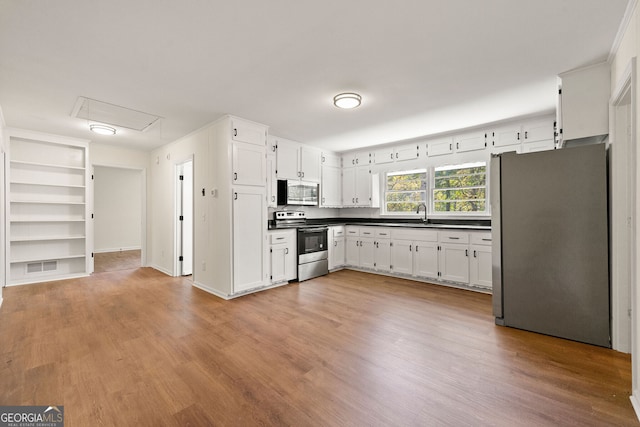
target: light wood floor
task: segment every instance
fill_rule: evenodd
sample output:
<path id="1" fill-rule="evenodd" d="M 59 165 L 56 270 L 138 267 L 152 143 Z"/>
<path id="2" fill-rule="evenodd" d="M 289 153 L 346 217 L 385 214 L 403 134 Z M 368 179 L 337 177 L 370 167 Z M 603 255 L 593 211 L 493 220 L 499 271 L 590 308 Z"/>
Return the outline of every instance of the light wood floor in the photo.
<path id="1" fill-rule="evenodd" d="M 128 250 L 124 251 L 94 253 L 94 272 L 97 273 L 122 270 L 139 268 L 141 265 L 141 250 Z"/>
<path id="2" fill-rule="evenodd" d="M 0 405 L 64 405 L 67 427 L 92 425 L 145 426 L 265 425 L 320 426 L 571 426 L 638 425 L 629 400 L 631 378 L 630 357 L 615 351 L 493 325 L 489 295 L 346 270 L 226 302 L 193 287 L 186 278 L 170 278 L 149 268 L 96 274 L 89 278 L 6 288 L 0 314 Z"/>

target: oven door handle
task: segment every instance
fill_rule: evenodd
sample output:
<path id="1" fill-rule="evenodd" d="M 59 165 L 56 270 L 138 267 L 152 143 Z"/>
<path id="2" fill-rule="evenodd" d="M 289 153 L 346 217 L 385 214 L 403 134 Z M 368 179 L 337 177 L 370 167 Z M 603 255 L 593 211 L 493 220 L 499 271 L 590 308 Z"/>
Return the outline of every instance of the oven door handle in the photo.
<path id="1" fill-rule="evenodd" d="M 300 228 L 299 227 L 298 232 L 305 233 L 313 233 L 317 232 L 328 231 L 328 227 L 318 227 L 316 228 Z"/>

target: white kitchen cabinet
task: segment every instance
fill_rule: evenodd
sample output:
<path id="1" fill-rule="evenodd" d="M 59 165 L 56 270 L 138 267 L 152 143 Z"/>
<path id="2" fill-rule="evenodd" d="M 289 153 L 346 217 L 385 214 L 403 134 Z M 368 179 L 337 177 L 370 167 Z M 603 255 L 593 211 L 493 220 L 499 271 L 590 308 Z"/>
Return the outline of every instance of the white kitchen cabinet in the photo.
<path id="1" fill-rule="evenodd" d="M 427 156 L 431 157 L 445 155 L 453 153 L 453 137 L 447 137 L 440 139 L 435 140 L 427 142 Z"/>
<path id="2" fill-rule="evenodd" d="M 497 153 L 512 151 L 516 151 L 522 142 L 521 139 L 522 128 L 520 124 L 515 125 L 510 125 L 497 128 L 491 134 L 491 140 L 492 152 Z"/>
<path id="3" fill-rule="evenodd" d="M 356 267 L 360 267 L 360 254 L 359 250 L 360 246 L 360 240 L 359 236 L 353 235 L 347 235 L 345 241 L 346 251 L 345 260 L 345 264 L 349 266 Z"/>
<path id="4" fill-rule="evenodd" d="M 394 147 L 387 147 L 381 149 L 375 150 L 372 157 L 373 159 L 373 163 L 378 164 L 383 164 L 390 163 L 394 162 L 395 158 Z"/>
<path id="5" fill-rule="evenodd" d="M 469 284 L 469 249 L 468 245 L 447 243 L 441 243 L 440 246 L 438 265 L 439 265 L 440 280 Z"/>
<path id="6" fill-rule="evenodd" d="M 346 207 L 379 207 L 379 174 L 372 174 L 368 166 L 364 167 L 347 168 L 342 170 L 342 205 Z"/>
<path id="7" fill-rule="evenodd" d="M 266 182 L 266 150 L 265 145 L 259 145 L 241 142 L 233 142 L 232 147 L 232 181 L 233 185 L 265 186 Z"/>
<path id="8" fill-rule="evenodd" d="M 536 121 L 528 122 L 523 125 L 523 143 L 534 143 L 542 141 L 554 141 L 554 127 L 553 120 L 547 119 L 548 120 Z"/>
<path id="9" fill-rule="evenodd" d="M 265 147 L 267 136 L 266 127 L 262 125 L 244 120 L 235 118 L 231 118 L 231 123 L 232 131 L 231 140 Z"/>
<path id="10" fill-rule="evenodd" d="M 265 192 L 265 186 L 260 187 L 254 186 L 238 186 L 233 187 L 232 211 L 233 215 L 233 292 L 237 293 L 260 287 L 264 285 L 265 272 L 264 259 L 266 241 L 265 236 L 266 213 Z"/>
<path id="11" fill-rule="evenodd" d="M 438 246 L 437 242 L 421 241 L 414 241 L 413 264 L 413 275 L 422 278 L 434 279 L 438 278 Z"/>
<path id="12" fill-rule="evenodd" d="M 93 266 L 91 253 L 92 243 L 89 239 L 89 224 L 90 210 L 88 189 L 90 180 L 87 168 L 88 160 L 88 141 L 15 130 L 6 133 L 10 153 L 8 175 L 9 181 L 7 223 L 7 282 L 11 285 L 86 276 L 92 272 Z"/>
<path id="13" fill-rule="evenodd" d="M 375 244 L 374 264 L 374 268 L 378 271 L 388 272 L 391 271 L 391 243 L 389 239 L 376 239 Z"/>
<path id="14" fill-rule="evenodd" d="M 394 148 L 394 157 L 395 161 L 399 161 L 412 160 L 419 158 L 419 154 L 420 150 L 419 144 L 406 144 Z"/>
<path id="15" fill-rule="evenodd" d="M 319 203 L 320 207 L 342 207 L 342 179 L 341 158 L 337 155 L 323 152 L 321 160 L 321 182 L 320 186 L 321 198 Z"/>
<path id="16" fill-rule="evenodd" d="M 276 164 L 276 157 L 275 153 L 268 152 L 266 159 L 267 185 L 267 206 L 271 208 L 277 208 L 277 187 Z"/>
<path id="17" fill-rule="evenodd" d="M 367 166 L 373 163 L 373 154 L 369 152 L 353 152 L 342 155 L 342 168 L 348 168 L 362 166 Z"/>
<path id="18" fill-rule="evenodd" d="M 329 229 L 329 238 L 330 242 L 328 251 L 329 263 L 329 270 L 332 271 L 342 267 L 345 265 L 345 226 L 331 226 Z"/>
<path id="19" fill-rule="evenodd" d="M 454 141 L 456 152 L 466 152 L 471 151 L 482 150 L 486 148 L 487 144 L 487 136 L 486 132 L 482 131 L 477 131 L 475 132 L 467 133 L 455 136 Z"/>
<path id="20" fill-rule="evenodd" d="M 491 233 L 478 232 L 470 233 L 470 245 L 469 249 L 470 257 L 470 285 L 491 289 L 492 287 L 492 263 L 491 250 L 492 238 Z"/>
<path id="21" fill-rule="evenodd" d="M 321 173 L 321 151 L 315 148 L 293 141 L 287 140 L 282 138 L 274 137 L 277 142 L 277 163 L 278 179 L 300 180 L 308 182 L 320 183 Z"/>
<path id="22" fill-rule="evenodd" d="M 373 270 L 375 267 L 375 239 L 372 237 L 363 237 L 361 234 L 359 245 L 359 267 Z"/>
<path id="23" fill-rule="evenodd" d="M 293 280 L 297 277 L 297 263 L 296 246 L 297 240 L 295 228 L 290 230 L 274 231 L 269 231 L 270 253 L 270 272 L 269 276 L 272 284 Z"/>
<path id="24" fill-rule="evenodd" d="M 413 275 L 413 241 L 409 240 L 397 240 L 395 239 L 391 241 L 391 255 L 390 268 L 393 273 L 405 275 Z"/>

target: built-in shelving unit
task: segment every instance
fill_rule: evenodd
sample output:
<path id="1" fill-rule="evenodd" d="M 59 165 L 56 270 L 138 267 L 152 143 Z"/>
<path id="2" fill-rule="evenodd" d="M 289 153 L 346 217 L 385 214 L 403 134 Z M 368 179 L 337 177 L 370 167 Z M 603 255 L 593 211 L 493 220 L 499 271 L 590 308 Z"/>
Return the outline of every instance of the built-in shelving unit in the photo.
<path id="1" fill-rule="evenodd" d="M 87 191 L 89 179 L 87 170 L 88 146 L 85 141 L 69 140 L 43 135 L 17 132 L 9 135 L 8 226 L 8 284 L 22 284 L 81 276 L 90 273 L 88 230 L 88 218 Z"/>

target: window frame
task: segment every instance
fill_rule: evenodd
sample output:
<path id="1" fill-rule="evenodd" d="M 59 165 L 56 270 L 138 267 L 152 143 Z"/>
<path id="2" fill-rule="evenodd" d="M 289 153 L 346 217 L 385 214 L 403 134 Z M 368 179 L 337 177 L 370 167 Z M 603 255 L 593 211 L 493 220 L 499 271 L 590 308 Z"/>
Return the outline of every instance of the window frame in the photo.
<path id="1" fill-rule="evenodd" d="M 489 162 L 483 160 L 481 161 L 476 161 L 435 166 L 430 167 L 430 172 L 429 204 L 429 215 L 431 218 L 478 217 L 487 218 L 490 214 L 489 176 Z M 485 177 L 483 186 L 461 187 L 462 188 L 484 188 L 484 211 L 436 211 L 435 205 L 436 205 L 435 193 L 436 189 L 436 171 L 441 170 L 461 169 L 484 166 L 484 175 Z"/>
<path id="2" fill-rule="evenodd" d="M 381 214 L 395 217 L 402 216 L 415 216 L 415 210 L 401 212 L 388 210 L 387 205 L 387 195 L 388 191 L 387 187 L 388 183 L 388 177 L 395 175 L 406 175 L 418 173 L 424 173 L 424 182 L 425 180 L 424 190 L 417 190 L 414 192 L 420 192 L 424 193 L 424 202 L 428 210 L 429 204 L 430 180 L 430 167 L 421 167 L 419 168 L 414 168 L 403 170 L 388 170 L 383 173 L 384 185 L 381 193 L 382 198 Z M 401 193 L 399 191 L 393 193 Z"/>

